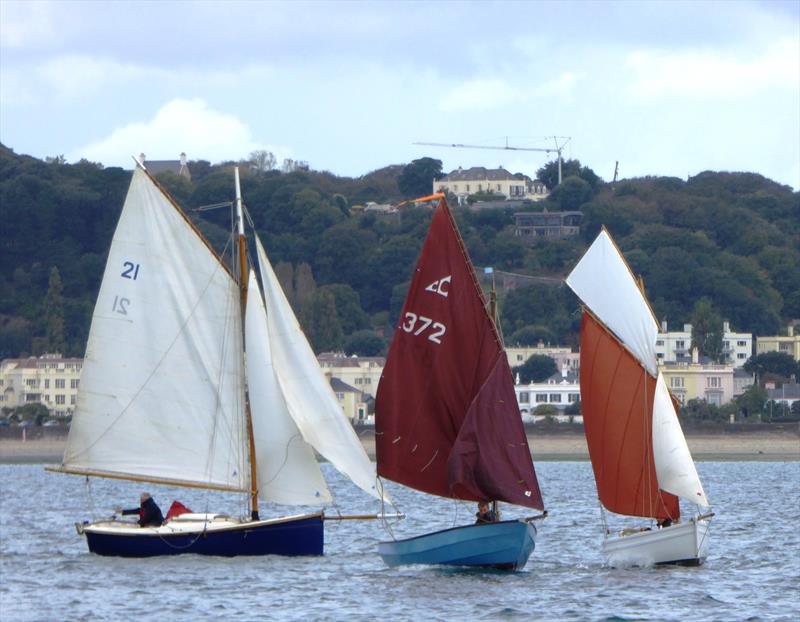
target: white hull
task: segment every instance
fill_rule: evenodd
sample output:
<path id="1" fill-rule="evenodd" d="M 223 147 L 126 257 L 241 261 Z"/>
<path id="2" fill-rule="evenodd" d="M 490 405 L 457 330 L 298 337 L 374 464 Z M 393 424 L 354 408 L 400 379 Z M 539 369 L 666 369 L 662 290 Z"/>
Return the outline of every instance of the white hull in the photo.
<path id="1" fill-rule="evenodd" d="M 675 524 L 669 527 L 650 530 L 636 531 L 609 536 L 604 541 L 602 547 L 604 555 L 611 566 L 649 566 L 660 564 L 700 565 L 706 559 L 709 543 L 709 524 L 707 520 L 693 518 L 690 520 Z"/>

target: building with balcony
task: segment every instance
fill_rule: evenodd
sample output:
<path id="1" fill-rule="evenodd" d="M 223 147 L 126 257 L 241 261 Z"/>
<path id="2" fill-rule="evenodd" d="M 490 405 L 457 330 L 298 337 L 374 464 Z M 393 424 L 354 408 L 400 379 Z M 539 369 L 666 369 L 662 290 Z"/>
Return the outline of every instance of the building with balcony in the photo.
<path id="1" fill-rule="evenodd" d="M 14 408 L 33 403 L 40 403 L 47 407 L 52 416 L 65 417 L 73 413 L 76 405 L 83 360 L 78 358 L 63 358 L 61 354 L 46 354 L 40 357 L 32 357 L 20 359 L 5 359 L 0 362 L 0 407 Z"/>
<path id="2" fill-rule="evenodd" d="M 691 361 L 692 343 L 692 324 L 683 324 L 683 331 L 668 331 L 667 321 L 662 321 L 661 330 L 658 334 L 655 349 L 659 364 L 665 364 Z M 722 353 L 728 363 L 735 368 L 741 368 L 752 355 L 753 337 L 751 333 L 739 333 L 731 331 L 729 321 L 723 321 L 723 334 Z"/>
<path id="3" fill-rule="evenodd" d="M 546 239 L 550 240 L 561 239 L 577 236 L 580 232 L 580 225 L 582 218 L 582 211 L 561 211 L 551 212 L 546 209 L 541 212 L 522 212 L 514 214 L 514 233 L 524 241 L 532 242 L 538 239 Z"/>
<path id="4" fill-rule="evenodd" d="M 756 354 L 763 354 L 769 352 L 779 352 L 784 353 L 790 356 L 796 361 L 800 361 L 800 333 L 796 334 L 794 323 L 787 326 L 787 335 L 783 336 L 758 336 L 756 339 Z"/>
<path id="5" fill-rule="evenodd" d="M 510 199 L 540 200 L 549 195 L 543 182 L 535 180 L 521 173 L 513 174 L 501 167 L 494 169 L 488 169 L 484 167 L 473 167 L 466 169 L 459 168 L 440 179 L 433 181 L 433 193 L 446 192 L 454 194 L 458 199 L 458 204 L 465 204 L 470 195 L 478 193 L 495 194 Z"/>

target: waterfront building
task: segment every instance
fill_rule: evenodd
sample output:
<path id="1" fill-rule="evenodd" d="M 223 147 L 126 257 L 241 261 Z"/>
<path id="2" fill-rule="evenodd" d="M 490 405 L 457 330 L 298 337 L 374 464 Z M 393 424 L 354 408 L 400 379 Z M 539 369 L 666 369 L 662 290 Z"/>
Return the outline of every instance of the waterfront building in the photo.
<path id="1" fill-rule="evenodd" d="M 580 401 L 580 385 L 577 373 L 564 366 L 560 372 L 553 375 L 544 381 L 520 384 L 518 374 L 514 385 L 520 412 L 524 421 L 530 423 L 538 419 L 533 413 L 539 405 L 551 405 L 560 411 L 555 420 L 582 423 L 582 415 L 568 415 L 563 412 L 567 407 Z"/>
<path id="2" fill-rule="evenodd" d="M 370 425 L 374 425 L 374 417 L 369 414 L 368 396 L 363 392 L 343 382 L 339 379 L 328 376 L 330 384 L 345 415 L 353 424 Z"/>
<path id="3" fill-rule="evenodd" d="M 65 358 L 56 352 L 36 357 L 5 359 L 0 362 L 0 407 L 14 408 L 33 403 L 40 403 L 47 407 L 52 415 L 62 418 L 72 414 L 76 405 L 83 359 L 77 358 Z"/>
<path id="4" fill-rule="evenodd" d="M 713 405 L 720 406 L 732 400 L 734 396 L 734 367 L 729 364 L 717 364 L 699 361 L 698 350 L 694 348 L 690 361 L 668 362 L 659 362 L 659 368 L 663 375 L 668 388 L 681 404 L 686 404 L 689 400 L 696 399 L 704 400 Z"/>
<path id="5" fill-rule="evenodd" d="M 656 344 L 656 354 L 659 364 L 666 364 L 691 361 L 692 341 L 692 324 L 683 324 L 683 331 L 668 331 L 667 322 L 662 320 L 661 330 L 658 334 Z M 726 361 L 735 368 L 741 368 L 752 355 L 753 345 L 753 337 L 751 333 L 744 333 L 732 332 L 729 321 L 723 321 L 723 346 L 722 353 Z"/>
<path id="6" fill-rule="evenodd" d="M 371 397 L 376 395 L 378 385 L 385 363 L 385 357 L 361 357 L 354 355 L 348 356 L 341 352 L 326 352 L 318 355 L 317 359 L 323 371 L 331 377 L 338 379 Z"/>
<path id="7" fill-rule="evenodd" d="M 784 353 L 790 356 L 796 361 L 800 361 L 800 332 L 796 333 L 794 324 L 788 324 L 786 335 L 766 336 L 758 336 L 756 339 L 756 354 L 763 354 L 769 352 L 779 352 Z"/>

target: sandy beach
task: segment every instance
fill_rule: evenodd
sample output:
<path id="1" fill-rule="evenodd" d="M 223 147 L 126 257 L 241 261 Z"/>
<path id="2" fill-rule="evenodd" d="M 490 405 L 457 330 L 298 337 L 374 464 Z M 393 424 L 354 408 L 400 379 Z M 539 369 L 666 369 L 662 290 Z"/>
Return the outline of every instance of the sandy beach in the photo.
<path id="1" fill-rule="evenodd" d="M 687 433 L 687 440 L 694 458 L 699 461 L 734 461 L 749 460 L 772 461 L 800 461 L 800 438 L 796 430 L 759 431 L 755 432 L 739 431 L 735 433 L 716 432 Z M 0 439 L 0 463 L 5 464 L 56 464 L 61 462 L 65 444 L 65 437 L 22 440 L 16 439 Z M 532 430 L 527 435 L 535 461 L 588 460 L 588 451 L 583 433 L 569 432 L 549 433 Z M 361 431 L 359 436 L 369 456 L 374 458 L 375 449 L 374 436 L 371 431 Z"/>

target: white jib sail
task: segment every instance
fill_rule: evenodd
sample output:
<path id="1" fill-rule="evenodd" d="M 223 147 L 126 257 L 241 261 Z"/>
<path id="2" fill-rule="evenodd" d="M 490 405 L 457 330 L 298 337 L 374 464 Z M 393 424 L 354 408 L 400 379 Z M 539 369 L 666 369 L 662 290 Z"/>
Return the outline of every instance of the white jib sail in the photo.
<path id="1" fill-rule="evenodd" d="M 655 346 L 658 330 L 658 325 L 626 262 L 617 249 L 607 232 L 603 229 L 565 281 L 600 321 L 616 334 L 653 376 L 657 373 Z"/>
<path id="2" fill-rule="evenodd" d="M 64 467 L 243 489 L 249 487 L 243 407 L 243 359 L 238 286 L 187 221 L 140 168 L 135 169 L 111 247 L 92 320 L 77 403 L 64 458 Z"/>
<path id="3" fill-rule="evenodd" d="M 695 504 L 706 507 L 709 505 L 676 414 L 673 402 L 666 386 L 663 375 L 659 372 L 656 386 L 653 409 L 653 422 L 652 435 L 653 455 L 658 483 L 660 488 Z"/>
<path id="4" fill-rule="evenodd" d="M 378 499 L 382 496 L 377 487 L 375 467 L 369 459 L 351 425 L 346 419 L 340 406 L 305 337 L 263 249 L 260 239 L 256 235 L 256 244 L 264 296 L 266 303 L 270 342 L 275 369 L 290 413 L 306 441 L 358 486 Z"/>
<path id="5" fill-rule="evenodd" d="M 316 460 L 313 448 L 306 443 L 289 413 L 274 367 L 268 335 L 266 311 L 256 277 L 251 270 L 249 279 L 245 326 L 245 336 L 248 385 L 256 453 L 259 493 L 265 500 L 288 505 L 318 504 L 331 501 L 331 496 Z"/>

